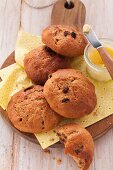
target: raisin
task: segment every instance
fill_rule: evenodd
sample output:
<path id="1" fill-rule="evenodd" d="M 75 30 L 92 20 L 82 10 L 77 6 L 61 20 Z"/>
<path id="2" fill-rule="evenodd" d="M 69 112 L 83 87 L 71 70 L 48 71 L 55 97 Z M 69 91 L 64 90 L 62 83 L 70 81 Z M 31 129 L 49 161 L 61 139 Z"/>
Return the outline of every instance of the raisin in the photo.
<path id="1" fill-rule="evenodd" d="M 57 132 L 57 134 L 60 138 L 61 134 Z M 55 132 L 56 132 L 56 131 L 55 130 Z"/>
<path id="2" fill-rule="evenodd" d="M 20 118 L 19 120 L 21 123 L 22 119 L 22 118 Z"/>
<path id="3" fill-rule="evenodd" d="M 67 93 L 69 91 L 69 87 L 64 87 L 63 89 L 63 93 Z"/>
<path id="4" fill-rule="evenodd" d="M 75 152 L 77 155 L 82 152 L 83 148 L 83 145 L 80 145 L 76 150 L 75 148 Z"/>
<path id="5" fill-rule="evenodd" d="M 57 46 L 57 44 L 59 40 L 60 39 L 55 39 L 55 43 Z"/>
<path id="6" fill-rule="evenodd" d="M 59 40 L 60 39 L 56 39 L 57 43 Z"/>
<path id="7" fill-rule="evenodd" d="M 73 77 L 69 80 L 72 82 L 76 79 Z"/>
<path id="8" fill-rule="evenodd" d="M 66 143 L 67 137 L 66 138 L 65 134 L 62 133 L 62 134 L 57 133 L 58 137 L 59 136 L 61 144 L 62 143 Z"/>
<path id="9" fill-rule="evenodd" d="M 64 34 L 65 37 L 70 34 L 69 31 L 65 31 Z"/>
<path id="10" fill-rule="evenodd" d="M 42 125 L 44 125 L 44 121 L 42 121 Z"/>
<path id="11" fill-rule="evenodd" d="M 70 100 L 68 98 L 64 98 L 62 101 L 62 103 L 68 103 Z"/>
<path id="12" fill-rule="evenodd" d="M 76 33 L 74 32 L 72 32 L 71 35 L 75 40 L 76 37 Z"/>

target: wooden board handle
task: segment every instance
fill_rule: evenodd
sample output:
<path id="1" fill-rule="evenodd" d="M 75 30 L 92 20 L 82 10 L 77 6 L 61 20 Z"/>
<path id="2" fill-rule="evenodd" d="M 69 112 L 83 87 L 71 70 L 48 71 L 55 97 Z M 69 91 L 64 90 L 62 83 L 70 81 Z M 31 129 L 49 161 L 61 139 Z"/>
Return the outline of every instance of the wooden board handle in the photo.
<path id="1" fill-rule="evenodd" d="M 54 25 L 60 24 L 62 25 L 77 26 L 82 29 L 83 26 L 85 22 L 86 10 L 86 9 L 83 3 L 79 0 L 71 0 L 71 4 L 69 7 L 66 0 L 60 0 L 58 1 L 57 1 L 53 7 L 51 19 L 51 24 Z"/>

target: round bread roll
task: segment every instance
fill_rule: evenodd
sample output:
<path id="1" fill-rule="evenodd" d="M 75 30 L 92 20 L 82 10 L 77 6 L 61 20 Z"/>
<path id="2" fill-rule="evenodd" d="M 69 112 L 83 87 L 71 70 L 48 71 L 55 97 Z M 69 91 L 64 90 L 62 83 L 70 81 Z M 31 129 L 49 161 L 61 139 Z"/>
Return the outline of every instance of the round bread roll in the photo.
<path id="1" fill-rule="evenodd" d="M 76 124 L 68 124 L 60 127 L 56 130 L 57 134 L 59 137 L 61 142 L 64 143 L 65 147 L 65 154 L 67 154 L 71 156 L 75 161 L 80 169 L 83 170 L 88 170 L 89 167 L 92 162 L 94 153 L 94 143 L 92 137 L 88 131 L 80 125 Z"/>
<path id="2" fill-rule="evenodd" d="M 52 77 L 48 79 L 44 86 L 44 95 L 51 108 L 56 112 L 64 117 L 71 118 L 78 118 L 83 116 L 92 112 L 96 105 L 97 101 L 95 92 L 95 88 L 93 84 L 79 71 L 74 69 L 63 69 L 57 71 L 50 76 Z"/>
<path id="3" fill-rule="evenodd" d="M 58 69 L 67 68 L 69 63 L 67 62 L 69 61 L 62 56 L 57 54 L 49 48 L 46 46 L 41 46 L 31 51 L 25 56 L 24 63 L 24 67 L 28 77 L 36 84 L 44 85 L 44 84 L 48 78 L 48 75 L 58 70 Z"/>
<path id="4" fill-rule="evenodd" d="M 57 126 L 61 119 L 61 117 L 51 109 L 44 97 L 43 92 L 43 87 L 38 85 L 35 85 L 20 91 L 15 94 L 11 99 L 8 105 L 7 110 L 7 111 L 9 118 L 14 126 L 21 131 L 25 132 L 34 133 L 38 133 L 48 131 L 52 129 Z"/>
<path id="5" fill-rule="evenodd" d="M 83 55 L 85 47 L 86 47 L 87 43 L 87 41 L 82 32 L 76 27 L 72 27 L 64 25 L 52 25 L 43 30 L 42 35 L 42 39 L 43 43 L 44 43 L 50 48 L 54 51 L 64 56 L 69 57 L 74 57 L 78 56 Z"/>

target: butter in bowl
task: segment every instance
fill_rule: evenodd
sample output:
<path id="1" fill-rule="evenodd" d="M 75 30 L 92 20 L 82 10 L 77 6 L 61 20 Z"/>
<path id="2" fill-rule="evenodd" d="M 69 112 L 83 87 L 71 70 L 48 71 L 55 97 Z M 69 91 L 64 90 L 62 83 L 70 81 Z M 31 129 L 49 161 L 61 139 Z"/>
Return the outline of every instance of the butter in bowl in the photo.
<path id="1" fill-rule="evenodd" d="M 94 48 L 93 47 L 91 44 L 88 44 L 85 49 L 84 53 L 84 57 L 87 67 L 87 71 L 92 78 L 98 81 L 107 81 L 111 80 L 111 79 L 110 75 L 103 62 L 97 50 Z M 113 57 L 113 40 L 112 40 L 105 38 L 101 38 L 100 41 L 103 45 L 110 56 Z"/>

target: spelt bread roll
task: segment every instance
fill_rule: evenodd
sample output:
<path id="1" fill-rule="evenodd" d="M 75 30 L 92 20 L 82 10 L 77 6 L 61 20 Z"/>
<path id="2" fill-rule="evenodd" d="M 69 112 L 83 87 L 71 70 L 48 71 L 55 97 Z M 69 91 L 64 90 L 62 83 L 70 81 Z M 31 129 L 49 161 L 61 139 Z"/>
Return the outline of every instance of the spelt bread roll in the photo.
<path id="1" fill-rule="evenodd" d="M 63 69 L 55 72 L 50 76 L 52 77 L 48 79 L 44 86 L 44 95 L 47 101 L 52 109 L 59 114 L 64 117 L 71 118 L 78 118 L 88 114 L 92 112 L 96 105 L 97 101 L 95 92 L 95 88 L 93 84 L 79 71 L 74 69 Z"/>
<path id="2" fill-rule="evenodd" d="M 47 45 L 50 48 L 57 53 L 67 57 L 74 57 L 78 56 L 83 55 L 85 47 L 86 47 L 87 43 L 87 41 L 82 32 L 76 27 L 72 27 L 64 25 L 52 25 L 43 30 L 42 35 L 42 39 L 43 43 Z"/>
<path id="3" fill-rule="evenodd" d="M 77 165 L 80 169 L 81 170 L 88 170 L 89 167 L 92 162 L 94 153 L 94 143 L 92 137 L 88 131 L 80 125 L 76 124 L 66 124 L 68 125 L 64 125 L 58 128 L 57 129 L 56 131 L 58 136 L 59 136 L 61 142 L 64 143 L 65 147 L 65 154 L 67 154 L 72 157 L 77 164 Z"/>
<path id="4" fill-rule="evenodd" d="M 45 132 L 50 130 L 57 126 L 61 119 L 61 117 L 51 109 L 43 95 L 43 87 L 38 85 L 35 85 L 20 91 L 13 95 L 8 105 L 7 110 L 7 111 L 9 118 L 14 126 L 19 130 L 23 132 L 36 133 Z"/>
<path id="5" fill-rule="evenodd" d="M 67 68 L 69 65 L 69 63 L 67 59 L 62 56 L 57 54 L 49 48 L 46 46 L 41 46 L 31 51 L 25 56 L 24 63 L 24 67 L 28 77 L 36 84 L 44 85 L 44 84 L 48 78 L 49 74 L 50 74 L 58 70 L 58 69 Z"/>

